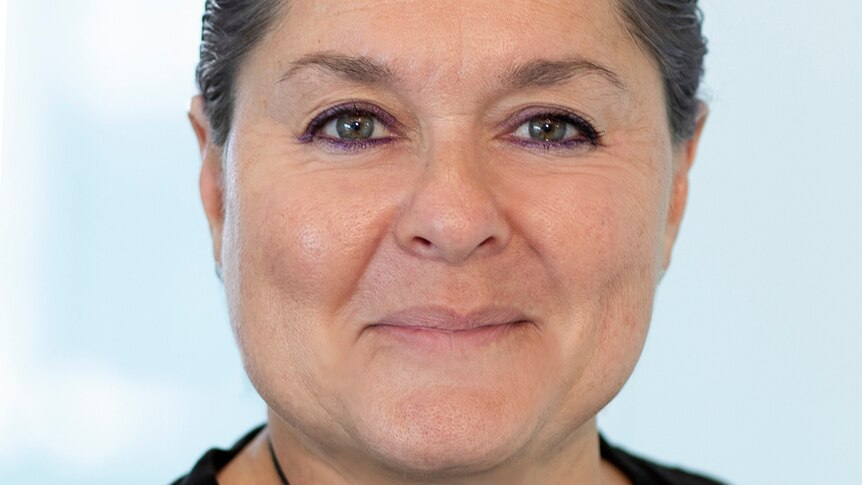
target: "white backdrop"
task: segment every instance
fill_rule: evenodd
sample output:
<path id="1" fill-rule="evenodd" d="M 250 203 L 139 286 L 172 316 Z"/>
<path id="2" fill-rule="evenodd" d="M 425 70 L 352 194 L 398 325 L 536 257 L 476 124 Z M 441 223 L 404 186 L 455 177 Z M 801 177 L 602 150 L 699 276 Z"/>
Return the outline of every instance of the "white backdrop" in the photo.
<path id="1" fill-rule="evenodd" d="M 193 86 L 202 0 L 77 0 L 9 0 L 5 17 L 5 67 L 0 169 L 0 484 L 74 484 L 165 483 L 187 470 L 207 447 L 228 445 L 264 417 L 264 407 L 245 378 L 229 332 L 221 289 L 213 274 L 208 234 L 196 194 L 197 152 L 184 114 Z M 690 204 L 672 267 L 660 289 L 652 331 L 638 369 L 619 397 L 602 413 L 600 425 L 611 441 L 661 460 L 709 472 L 738 484 L 860 484 L 862 360 L 858 349 L 862 340 L 862 120 L 862 3 L 846 0 L 801 1 L 702 0 L 710 46 L 705 91 L 713 109 L 692 178 Z"/>

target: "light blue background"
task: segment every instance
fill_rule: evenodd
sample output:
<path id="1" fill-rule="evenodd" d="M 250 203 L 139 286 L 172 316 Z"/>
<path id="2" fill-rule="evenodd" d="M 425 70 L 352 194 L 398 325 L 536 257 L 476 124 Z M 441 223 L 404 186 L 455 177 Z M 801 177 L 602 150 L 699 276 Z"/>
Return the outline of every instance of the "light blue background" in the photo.
<path id="1" fill-rule="evenodd" d="M 214 276 L 208 232 L 196 193 L 198 153 L 184 115 L 193 86 L 202 0 L 79 0 L 75 2 L 12 0 L 8 2 L 5 95 L 0 173 L 0 484 L 76 484 L 165 483 L 187 470 L 208 446 L 229 444 L 264 418 L 264 406 L 246 380 L 229 330 L 221 288 Z M 862 3 L 848 0 L 782 1 L 711 0 L 702 2 L 710 44 L 705 90 L 713 109 L 692 178 L 690 204 L 672 267 L 660 289 L 652 331 L 638 369 L 619 397 L 602 414 L 600 424 L 611 440 L 656 458 L 710 472 L 739 484 L 861 484 L 862 310 L 862 121 Z"/>

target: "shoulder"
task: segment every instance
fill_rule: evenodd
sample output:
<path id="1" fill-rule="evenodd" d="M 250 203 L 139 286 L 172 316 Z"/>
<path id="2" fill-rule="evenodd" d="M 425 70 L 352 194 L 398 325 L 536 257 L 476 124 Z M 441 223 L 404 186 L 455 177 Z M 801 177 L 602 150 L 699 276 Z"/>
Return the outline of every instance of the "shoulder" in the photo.
<path id="1" fill-rule="evenodd" d="M 630 479 L 633 485 L 724 485 L 724 483 L 708 477 L 677 468 L 659 464 L 632 454 L 620 448 L 610 445 L 604 438 L 600 437 L 601 456 L 620 470 Z"/>
<path id="2" fill-rule="evenodd" d="M 262 425 L 252 430 L 233 445 L 233 447 L 227 450 L 215 448 L 209 450 L 201 457 L 188 474 L 177 479 L 170 485 L 218 485 L 216 478 L 218 473 L 229 463 L 260 433 L 264 426 Z"/>

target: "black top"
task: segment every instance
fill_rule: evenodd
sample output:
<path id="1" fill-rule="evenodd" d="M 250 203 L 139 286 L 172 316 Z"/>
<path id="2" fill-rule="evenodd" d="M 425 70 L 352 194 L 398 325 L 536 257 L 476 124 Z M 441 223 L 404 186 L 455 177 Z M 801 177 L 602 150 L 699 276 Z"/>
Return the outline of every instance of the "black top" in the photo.
<path id="1" fill-rule="evenodd" d="M 633 485 L 722 485 L 722 482 L 699 475 L 692 474 L 680 469 L 660 465 L 630 454 L 609 444 L 600 435 L 600 449 L 601 457 L 612 464 L 630 479 Z M 211 449 L 200 459 L 189 474 L 176 480 L 172 485 L 218 485 L 216 478 L 217 473 L 233 459 L 247 444 L 251 442 L 264 426 L 259 426 L 251 431 L 242 438 L 229 450 Z"/>

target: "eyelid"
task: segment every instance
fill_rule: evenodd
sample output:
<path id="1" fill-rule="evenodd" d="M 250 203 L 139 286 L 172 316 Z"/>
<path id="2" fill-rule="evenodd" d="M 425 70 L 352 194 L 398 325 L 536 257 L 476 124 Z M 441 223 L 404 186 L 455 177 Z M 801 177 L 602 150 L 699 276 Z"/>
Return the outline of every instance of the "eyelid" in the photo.
<path id="1" fill-rule="evenodd" d="M 363 101 L 348 101 L 327 108 L 320 112 L 308 123 L 304 133 L 297 138 L 302 144 L 317 141 L 323 142 L 341 150 L 359 150 L 396 141 L 404 135 L 405 127 L 396 118 L 375 104 Z M 595 128 L 595 123 L 590 117 L 570 109 L 557 106 L 531 106 L 518 112 L 499 125 L 503 131 L 500 138 L 528 147 L 550 150 L 570 150 L 579 145 L 599 146 L 604 133 Z M 352 141 L 338 139 L 330 136 L 320 136 L 321 131 L 338 116 L 347 113 L 357 113 L 370 116 L 382 123 L 385 128 L 391 132 L 391 136 Z M 540 117 L 549 117 L 558 119 L 572 125 L 583 136 L 571 139 L 549 142 L 538 141 L 514 136 L 514 132 L 525 123 Z"/>
<path id="2" fill-rule="evenodd" d="M 545 116 L 570 121 L 577 128 L 582 129 L 578 125 L 583 124 L 590 128 L 598 136 L 602 136 L 604 133 L 595 128 L 595 123 L 590 117 L 565 108 L 549 106 L 538 106 L 525 109 L 521 111 L 501 124 L 501 131 L 510 133 L 523 124 L 533 119 Z"/>
<path id="3" fill-rule="evenodd" d="M 383 109 L 374 104 L 362 101 L 350 101 L 338 104 L 323 110 L 316 115 L 308 122 L 304 131 L 298 138 L 299 142 L 306 143 L 319 139 L 319 134 L 322 129 L 340 115 L 348 113 L 356 113 L 370 116 L 376 120 L 382 123 L 384 127 L 396 137 L 401 136 L 404 130 L 403 125 L 393 116 Z"/>
<path id="4" fill-rule="evenodd" d="M 593 147 L 600 146 L 604 132 L 596 128 L 596 123 L 588 116 L 567 108 L 556 106 L 543 106 L 539 105 L 520 110 L 501 124 L 501 138 L 519 142 L 524 145 L 534 146 L 545 149 L 552 149 L 556 148 L 567 149 L 566 145 L 586 143 Z M 558 119 L 574 126 L 587 140 L 567 140 L 556 142 L 542 142 L 513 136 L 514 134 L 523 124 L 540 117 L 548 117 Z"/>

